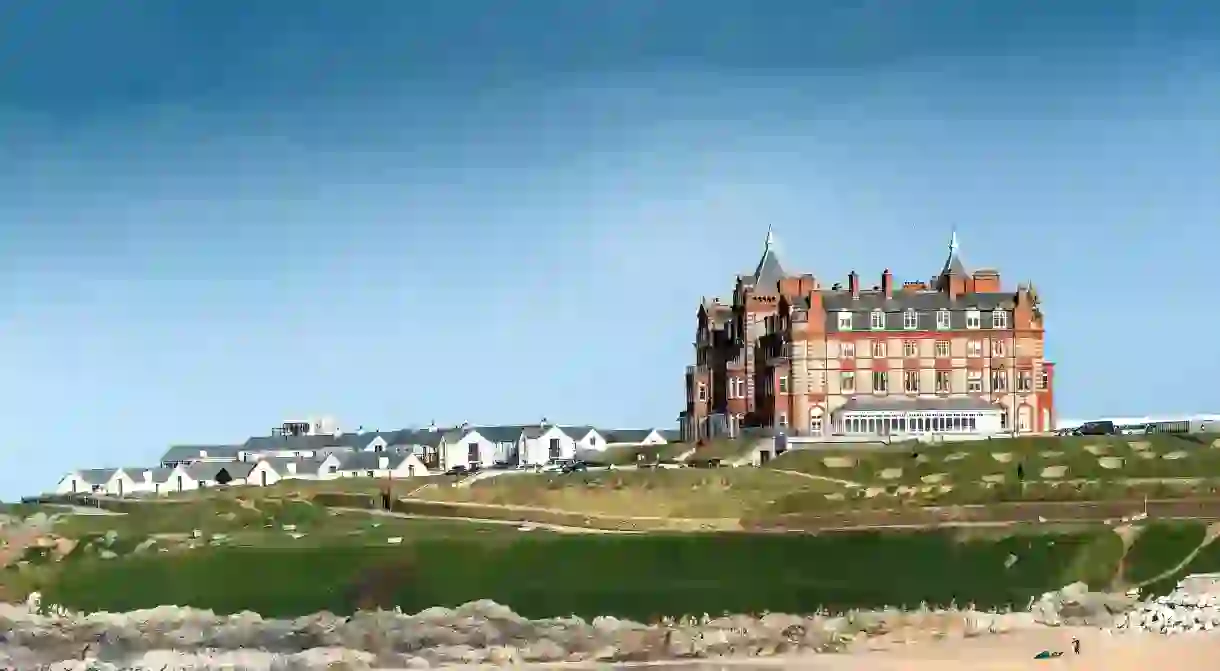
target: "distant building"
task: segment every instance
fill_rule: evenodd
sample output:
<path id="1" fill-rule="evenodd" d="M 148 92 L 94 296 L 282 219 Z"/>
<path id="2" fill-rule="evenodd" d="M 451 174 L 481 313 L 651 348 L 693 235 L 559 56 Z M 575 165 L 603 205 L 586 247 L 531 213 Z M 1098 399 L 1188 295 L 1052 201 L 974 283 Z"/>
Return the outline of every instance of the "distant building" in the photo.
<path id="1" fill-rule="evenodd" d="M 685 440 L 737 434 L 745 427 L 770 427 L 788 435 L 822 437 L 834 434 L 1034 433 L 1054 430 L 1054 364 L 1044 358 L 1044 324 L 1037 293 L 1031 284 L 1004 290 L 998 270 L 967 270 L 953 234 L 943 268 L 927 282 L 897 282 L 889 269 L 882 271 L 879 284 L 865 289 L 854 270 L 844 283 L 826 285 L 811 274 L 790 275 L 780 263 L 770 231 L 755 272 L 737 277 L 731 300 L 703 300 L 697 311 L 694 363 L 686 368 L 686 407 L 679 417 Z"/>

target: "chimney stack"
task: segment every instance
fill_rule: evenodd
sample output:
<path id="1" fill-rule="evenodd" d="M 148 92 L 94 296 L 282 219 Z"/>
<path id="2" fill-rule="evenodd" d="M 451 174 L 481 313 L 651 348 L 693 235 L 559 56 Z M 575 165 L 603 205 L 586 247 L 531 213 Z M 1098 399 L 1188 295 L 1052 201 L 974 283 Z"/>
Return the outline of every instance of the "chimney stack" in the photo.
<path id="1" fill-rule="evenodd" d="M 858 299 L 860 291 L 859 278 L 858 274 L 854 271 L 849 273 L 848 280 L 848 288 L 852 299 Z"/>
<path id="2" fill-rule="evenodd" d="M 882 274 L 882 292 L 885 298 L 888 299 L 892 298 L 893 292 L 893 276 L 890 270 L 887 267 Z"/>

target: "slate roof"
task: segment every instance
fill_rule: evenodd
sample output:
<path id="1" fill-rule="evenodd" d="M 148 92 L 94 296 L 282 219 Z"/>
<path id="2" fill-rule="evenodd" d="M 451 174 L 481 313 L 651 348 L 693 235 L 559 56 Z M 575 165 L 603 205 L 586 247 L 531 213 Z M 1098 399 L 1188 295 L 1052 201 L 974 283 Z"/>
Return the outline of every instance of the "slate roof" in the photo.
<path id="1" fill-rule="evenodd" d="M 101 468 L 99 469 L 88 469 L 77 471 L 77 473 L 82 480 L 88 484 L 93 485 L 105 485 L 118 469 L 114 468 Z"/>
<path id="2" fill-rule="evenodd" d="M 168 482 L 173 469 L 169 468 L 160 467 L 151 469 L 152 473 L 151 481 L 154 483 L 163 484 Z"/>
<path id="3" fill-rule="evenodd" d="M 290 436 L 262 436 L 249 438 L 241 448 L 253 452 L 263 452 L 288 450 L 301 451 L 315 451 L 324 447 L 339 446 L 345 446 L 339 439 L 332 435 Z"/>
<path id="4" fill-rule="evenodd" d="M 363 448 L 367 446 L 379 437 L 390 444 L 390 437 L 398 433 L 398 431 L 368 431 L 370 432 L 352 433 L 346 433 L 342 434 L 336 438 L 331 438 L 335 446 L 344 446 L 358 448 Z"/>
<path id="5" fill-rule="evenodd" d="M 235 479 L 247 477 L 256 465 L 250 462 L 234 461 L 229 462 L 198 462 L 186 467 L 186 473 L 196 480 L 215 480 L 222 469 L 226 470 L 231 478 Z"/>
<path id="6" fill-rule="evenodd" d="M 949 330 L 966 330 L 967 311 L 980 311 L 980 330 L 992 330 L 992 312 L 998 310 L 1008 313 L 1005 324 L 1013 324 L 1011 312 L 1015 306 L 1015 292 L 988 292 L 964 294 L 952 299 L 945 293 L 934 291 L 909 291 L 895 290 L 888 300 L 881 291 L 861 291 L 858 298 L 853 299 L 848 291 L 820 291 L 823 306 L 826 312 L 826 332 L 839 332 L 839 317 L 843 312 L 851 315 L 851 331 L 871 331 L 871 312 L 882 311 L 885 331 L 905 331 L 905 313 L 909 310 L 915 311 L 915 331 L 937 331 L 937 312 L 947 309 L 950 321 Z M 808 298 L 795 300 L 795 308 L 808 308 Z"/>
<path id="7" fill-rule="evenodd" d="M 496 426 L 478 426 L 472 428 L 489 441 L 493 443 L 516 443 L 520 438 L 525 428 L 524 425 L 498 425 Z"/>
<path id="8" fill-rule="evenodd" d="M 898 412 L 921 411 L 962 411 L 997 410 L 1000 406 L 981 398 L 973 397 L 951 398 L 903 398 L 860 396 L 852 398 L 835 411 L 885 411 Z"/>
<path id="9" fill-rule="evenodd" d="M 609 443 L 640 443 L 652 433 L 653 429 L 616 429 L 605 432 L 606 441 Z"/>
<path id="10" fill-rule="evenodd" d="M 223 457 L 231 457 L 235 459 L 242 446 L 238 445 L 173 445 L 161 457 L 161 463 L 184 461 L 201 458 L 200 451 L 207 451 L 208 458 Z"/>
<path id="11" fill-rule="evenodd" d="M 383 457 L 389 458 L 387 469 L 396 469 L 411 455 L 407 454 L 366 452 L 353 453 L 342 459 L 339 468 L 346 471 L 359 470 L 378 470 L 382 468 L 379 459 Z"/>
<path id="12" fill-rule="evenodd" d="M 602 432 L 591 426 L 559 426 L 560 430 L 573 439 L 578 441 L 584 439 L 591 431 L 598 431 L 599 435 Z"/>
<path id="13" fill-rule="evenodd" d="M 423 445 L 429 447 L 438 447 L 444 435 L 443 431 L 420 430 L 405 429 L 389 433 L 385 438 L 389 446 Z"/>

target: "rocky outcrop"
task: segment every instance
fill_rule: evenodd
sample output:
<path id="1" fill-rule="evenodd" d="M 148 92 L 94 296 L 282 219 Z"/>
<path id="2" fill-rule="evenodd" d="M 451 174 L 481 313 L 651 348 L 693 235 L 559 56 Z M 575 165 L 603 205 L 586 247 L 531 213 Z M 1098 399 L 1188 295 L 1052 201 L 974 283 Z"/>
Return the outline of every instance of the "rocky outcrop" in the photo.
<path id="1" fill-rule="evenodd" d="M 1144 631 L 1167 635 L 1196 631 L 1206 631 L 1220 627 L 1220 577 L 1209 576 L 1191 576 L 1181 581 L 1170 594 L 1152 599 L 1129 613 L 1116 624 L 1118 629 Z"/>
<path id="2" fill-rule="evenodd" d="M 1131 610 L 1137 604 L 1135 595 L 1107 592 L 1092 592 L 1084 582 L 1075 582 L 1055 591 L 1045 593 L 1031 604 L 1029 609 L 1035 622 L 1049 626 L 1061 626 L 1065 625 L 1110 627 L 1114 625 L 1119 616 Z"/>

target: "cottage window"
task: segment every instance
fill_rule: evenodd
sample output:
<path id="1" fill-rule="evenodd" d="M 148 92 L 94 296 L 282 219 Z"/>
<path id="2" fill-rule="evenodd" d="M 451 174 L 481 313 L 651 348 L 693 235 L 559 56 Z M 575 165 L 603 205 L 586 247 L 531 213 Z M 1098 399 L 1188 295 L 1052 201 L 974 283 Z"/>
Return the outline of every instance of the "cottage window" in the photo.
<path id="1" fill-rule="evenodd" d="M 977 310 L 971 310 L 966 313 L 966 329 L 979 329 L 981 326 L 981 313 Z"/>

